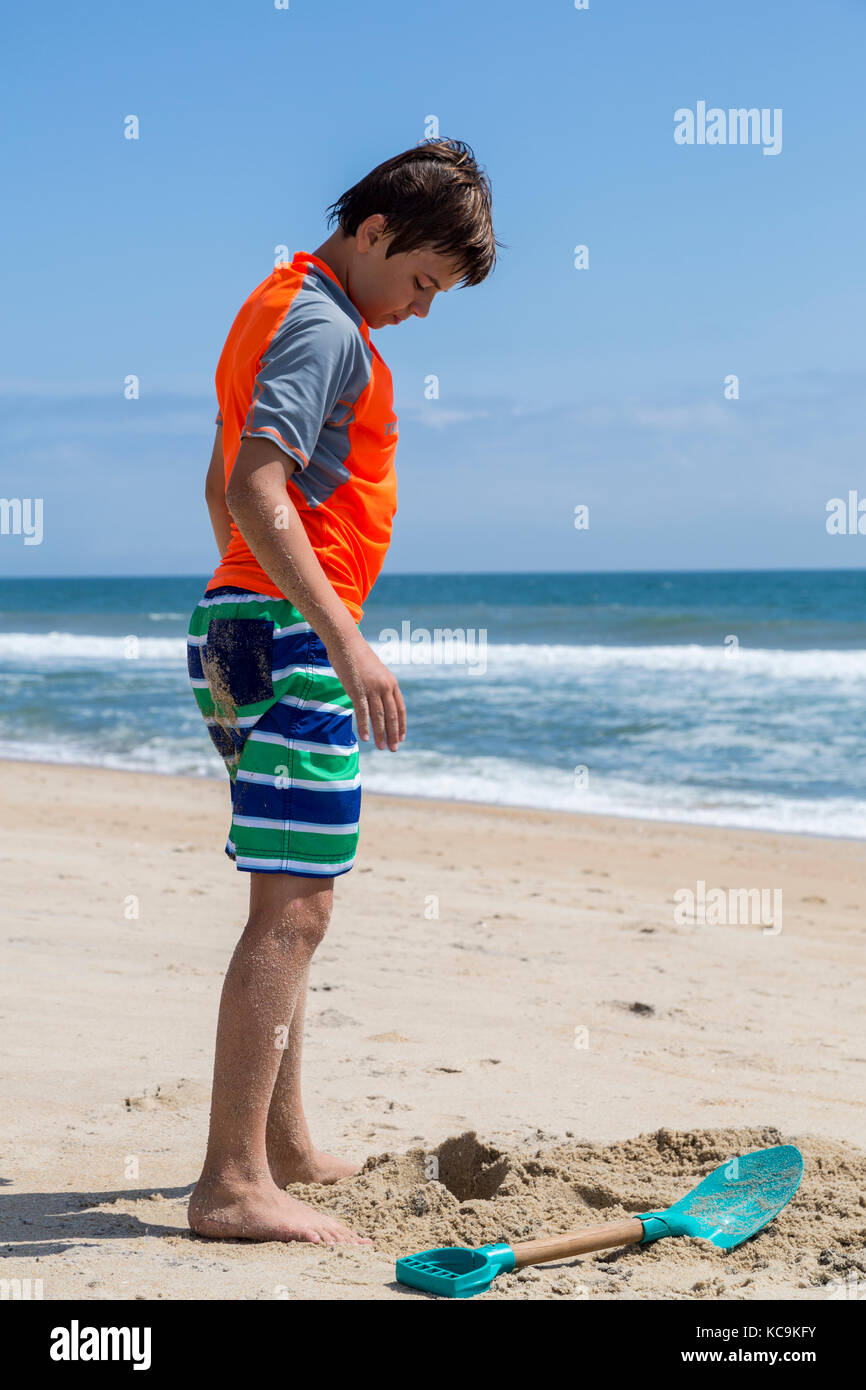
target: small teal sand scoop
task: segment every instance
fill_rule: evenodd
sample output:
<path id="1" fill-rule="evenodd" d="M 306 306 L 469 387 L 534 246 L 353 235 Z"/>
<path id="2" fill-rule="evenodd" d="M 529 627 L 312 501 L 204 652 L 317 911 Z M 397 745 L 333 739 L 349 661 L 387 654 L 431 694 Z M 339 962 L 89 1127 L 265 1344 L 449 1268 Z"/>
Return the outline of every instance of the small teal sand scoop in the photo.
<path id="1" fill-rule="evenodd" d="M 499 1273 L 617 1246 L 639 1243 L 646 1244 L 666 1236 L 690 1236 L 708 1240 L 721 1249 L 733 1249 L 765 1227 L 786 1206 L 798 1188 L 804 1170 L 801 1152 L 792 1145 L 780 1145 L 734 1158 L 716 1168 L 690 1192 L 667 1209 L 557 1236 L 510 1245 L 504 1243 L 490 1244 L 474 1249 L 457 1247 L 430 1250 L 398 1259 L 395 1274 L 400 1282 L 440 1296 L 467 1298 L 486 1291 Z"/>

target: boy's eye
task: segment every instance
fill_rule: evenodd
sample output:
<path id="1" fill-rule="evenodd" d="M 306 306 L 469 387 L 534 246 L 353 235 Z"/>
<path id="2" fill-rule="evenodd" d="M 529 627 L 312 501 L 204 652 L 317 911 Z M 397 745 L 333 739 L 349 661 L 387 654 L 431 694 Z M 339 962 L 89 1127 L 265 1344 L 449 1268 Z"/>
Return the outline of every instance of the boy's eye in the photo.
<path id="1" fill-rule="evenodd" d="M 415 287 L 419 290 L 425 290 L 427 287 L 421 284 L 417 276 L 415 278 Z"/>

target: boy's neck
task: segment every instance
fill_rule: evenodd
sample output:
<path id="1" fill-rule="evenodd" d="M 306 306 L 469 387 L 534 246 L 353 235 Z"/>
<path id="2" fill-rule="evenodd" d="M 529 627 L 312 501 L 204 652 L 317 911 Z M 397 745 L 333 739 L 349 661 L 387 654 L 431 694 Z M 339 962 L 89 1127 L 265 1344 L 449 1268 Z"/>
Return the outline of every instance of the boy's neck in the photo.
<path id="1" fill-rule="evenodd" d="M 349 252 L 352 244 L 352 239 L 346 236 L 342 231 L 338 229 L 312 253 L 332 270 L 339 280 L 342 287 L 347 293 Z"/>

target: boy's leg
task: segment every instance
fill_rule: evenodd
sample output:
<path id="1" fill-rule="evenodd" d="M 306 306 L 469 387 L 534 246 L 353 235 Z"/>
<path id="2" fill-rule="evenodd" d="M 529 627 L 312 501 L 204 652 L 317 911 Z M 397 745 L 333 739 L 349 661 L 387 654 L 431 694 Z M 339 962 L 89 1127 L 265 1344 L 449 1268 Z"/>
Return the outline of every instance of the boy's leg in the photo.
<path id="1" fill-rule="evenodd" d="M 291 1182 L 332 1183 L 361 1171 L 359 1165 L 318 1150 L 313 1146 L 303 1109 L 301 1089 L 301 1067 L 308 974 L 308 970 L 299 989 L 289 1035 L 272 1096 L 267 1127 L 267 1151 L 270 1169 L 276 1184 L 282 1188 Z"/>
<path id="2" fill-rule="evenodd" d="M 305 986 L 310 959 L 328 924 L 332 895 L 332 880 L 284 874 L 252 873 L 250 887 L 250 916 L 227 971 L 222 994 L 217 1035 L 209 1139 L 204 1168 L 190 1200 L 189 1219 L 192 1229 L 202 1235 L 270 1240 L 306 1240 L 316 1243 L 360 1243 L 360 1239 L 335 1219 L 291 1198 L 276 1186 L 268 1164 L 266 1142 L 269 1108 L 296 1006 Z"/>

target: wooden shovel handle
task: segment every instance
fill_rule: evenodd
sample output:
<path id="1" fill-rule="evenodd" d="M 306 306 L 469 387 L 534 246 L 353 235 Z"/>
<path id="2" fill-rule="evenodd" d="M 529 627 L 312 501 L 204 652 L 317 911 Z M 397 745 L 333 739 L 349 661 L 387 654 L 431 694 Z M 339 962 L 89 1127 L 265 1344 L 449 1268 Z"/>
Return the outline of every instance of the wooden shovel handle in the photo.
<path id="1" fill-rule="evenodd" d="M 512 1246 L 515 1257 L 515 1268 L 544 1263 L 558 1259 L 638 1242 L 643 1238 L 644 1226 L 639 1218 L 630 1218 L 615 1222 L 588 1228 L 554 1237 L 523 1242 Z"/>

